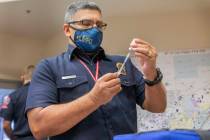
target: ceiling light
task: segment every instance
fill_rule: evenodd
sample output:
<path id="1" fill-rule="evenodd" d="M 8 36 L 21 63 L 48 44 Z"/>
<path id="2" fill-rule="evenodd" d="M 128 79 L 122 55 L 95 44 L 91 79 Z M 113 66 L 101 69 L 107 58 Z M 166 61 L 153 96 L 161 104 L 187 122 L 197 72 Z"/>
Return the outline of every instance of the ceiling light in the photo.
<path id="1" fill-rule="evenodd" d="M 12 2 L 17 1 L 21 1 L 19 0 L 0 0 L 0 3 Z"/>

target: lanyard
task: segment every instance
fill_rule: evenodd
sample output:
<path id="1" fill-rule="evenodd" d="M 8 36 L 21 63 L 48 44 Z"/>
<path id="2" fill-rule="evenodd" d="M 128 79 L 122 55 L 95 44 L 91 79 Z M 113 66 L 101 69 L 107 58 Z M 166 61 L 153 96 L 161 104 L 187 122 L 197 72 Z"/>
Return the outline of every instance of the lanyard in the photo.
<path id="1" fill-rule="evenodd" d="M 99 61 L 97 61 L 96 66 L 96 70 L 95 77 L 93 74 L 86 64 L 81 60 L 79 58 L 80 63 L 84 66 L 89 73 L 93 79 L 94 81 L 98 80 L 99 68 Z"/>

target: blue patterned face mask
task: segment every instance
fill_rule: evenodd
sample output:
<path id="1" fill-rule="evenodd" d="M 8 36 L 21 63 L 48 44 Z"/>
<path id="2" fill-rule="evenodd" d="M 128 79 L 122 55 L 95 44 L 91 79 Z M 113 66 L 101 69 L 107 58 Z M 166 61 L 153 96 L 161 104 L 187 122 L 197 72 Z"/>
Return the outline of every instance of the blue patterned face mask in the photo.
<path id="1" fill-rule="evenodd" d="M 80 48 L 86 52 L 93 52 L 97 51 L 97 50 L 100 46 L 102 41 L 103 35 L 102 31 L 96 27 L 92 28 L 83 30 L 76 30 L 75 35 L 74 33 L 74 38 L 73 42 L 77 45 L 76 46 Z"/>

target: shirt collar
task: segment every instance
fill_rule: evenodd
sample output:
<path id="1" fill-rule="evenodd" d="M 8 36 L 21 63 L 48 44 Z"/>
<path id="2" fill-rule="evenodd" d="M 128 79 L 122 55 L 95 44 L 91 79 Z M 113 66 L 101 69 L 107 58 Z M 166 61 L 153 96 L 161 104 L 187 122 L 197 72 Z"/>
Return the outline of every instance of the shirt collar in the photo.
<path id="1" fill-rule="evenodd" d="M 70 44 L 69 43 L 67 52 L 68 54 L 71 61 L 74 57 L 75 52 L 79 51 L 78 48 Z"/>
<path id="2" fill-rule="evenodd" d="M 28 81 L 24 84 L 23 85 L 23 86 L 27 86 L 30 85 L 31 80 L 29 81 Z"/>
<path id="3" fill-rule="evenodd" d="M 68 46 L 68 51 L 67 51 L 69 55 L 70 60 L 74 59 L 75 56 L 79 57 L 80 56 L 84 54 L 84 52 L 80 49 L 79 48 L 74 46 L 70 44 Z M 107 56 L 105 53 L 104 49 L 101 47 L 100 47 L 97 53 L 98 53 L 96 58 L 100 60 L 103 59 L 110 61 L 111 59 L 108 57 Z"/>

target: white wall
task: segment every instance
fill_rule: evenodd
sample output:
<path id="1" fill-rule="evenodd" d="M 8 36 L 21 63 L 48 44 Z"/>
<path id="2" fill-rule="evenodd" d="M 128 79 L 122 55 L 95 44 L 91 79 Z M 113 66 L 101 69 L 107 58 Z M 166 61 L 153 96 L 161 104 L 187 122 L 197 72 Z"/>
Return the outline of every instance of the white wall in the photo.
<path id="1" fill-rule="evenodd" d="M 140 37 L 151 43 L 160 50 L 183 49 L 193 48 L 206 47 L 210 47 L 209 33 L 207 30 L 208 26 L 203 16 L 198 14 L 172 14 L 168 15 L 144 15 L 137 17 L 139 18 L 133 17 L 128 18 L 124 17 L 121 17 L 110 19 L 111 26 L 110 29 L 106 35 L 105 46 L 111 46 L 111 48 L 107 47 L 110 52 L 117 53 L 122 53 L 127 52 L 126 46 L 128 46 L 130 41 L 132 37 Z M 122 22 L 126 19 L 131 22 Z"/>
<path id="2" fill-rule="evenodd" d="M 59 32 L 55 35 L 45 42 L 46 49 L 45 50 L 45 56 L 48 57 L 49 57 L 60 54 L 66 50 L 67 48 L 68 43 L 68 39 L 65 36 L 64 32 L 62 31 Z"/>
<path id="3" fill-rule="evenodd" d="M 42 58 L 44 54 L 43 53 L 43 41 L 31 39 L 31 38 L 19 36 L 17 35 L 10 35 L 0 34 L 0 79 L 15 80 L 19 79 L 19 75 L 22 68 L 23 68 L 27 65 L 31 64 L 35 64 Z"/>
<path id="4" fill-rule="evenodd" d="M 210 37 L 209 22 L 207 16 L 202 13 L 173 13 L 169 14 L 147 15 L 141 15 L 130 17 L 111 17 L 104 19 L 108 23 L 108 27 L 104 34 L 104 40 L 103 45 L 107 52 L 114 54 L 126 54 L 130 42 L 133 37 L 138 37 L 142 38 L 151 43 L 161 51 L 164 50 L 185 49 L 200 48 L 206 48 L 210 47 Z M 58 54 L 66 49 L 66 45 L 67 41 L 62 31 L 53 37 L 49 39 L 46 45 L 47 49 L 46 56 L 50 56 Z"/>
<path id="5" fill-rule="evenodd" d="M 108 23 L 108 27 L 104 34 L 104 40 L 103 45 L 105 49 L 108 53 L 125 55 L 130 42 L 133 37 L 140 37 L 153 44 L 159 51 L 166 50 L 184 49 L 203 48 L 210 48 L 210 30 L 209 26 L 210 24 L 210 20 L 209 16 L 205 13 L 171 13 L 169 14 L 138 15 L 134 15 L 130 17 L 108 17 L 103 20 Z M 62 30 L 56 34 L 51 37 L 47 40 L 42 41 L 27 37 L 23 37 L 18 35 L 4 35 L 0 33 L 0 79 L 17 79 L 22 68 L 29 64 L 36 64 L 42 58 L 48 57 L 60 54 L 67 49 L 68 42 Z"/>

